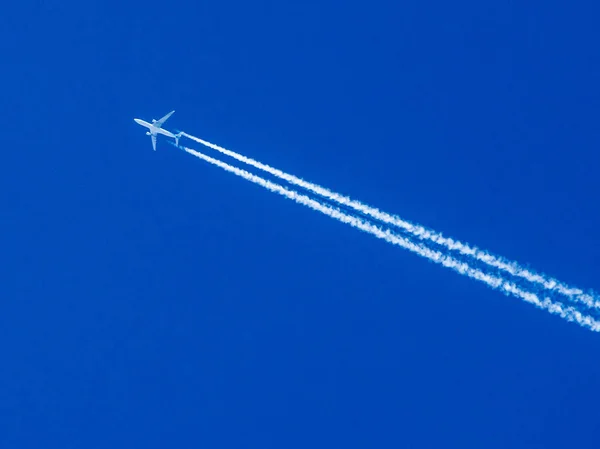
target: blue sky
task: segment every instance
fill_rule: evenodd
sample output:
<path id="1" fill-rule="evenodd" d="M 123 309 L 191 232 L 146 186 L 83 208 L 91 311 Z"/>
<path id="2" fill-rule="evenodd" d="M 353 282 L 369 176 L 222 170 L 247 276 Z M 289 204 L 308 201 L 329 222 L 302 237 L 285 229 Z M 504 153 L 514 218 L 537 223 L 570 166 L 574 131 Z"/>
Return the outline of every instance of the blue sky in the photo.
<path id="1" fill-rule="evenodd" d="M 301 2 L 67 2 L 14 2 L 4 7 L 0 23 L 2 132 L 0 258 L 0 447 L 108 448 L 219 447 L 235 448 L 376 447 L 596 448 L 598 444 L 599 336 L 471 281 L 243 181 L 159 141 L 157 153 L 133 118 L 158 118 L 173 108 L 177 111 L 168 124 L 517 261 L 584 288 L 600 289 L 598 232 L 600 64 L 597 2 L 372 2 L 311 1 Z"/>

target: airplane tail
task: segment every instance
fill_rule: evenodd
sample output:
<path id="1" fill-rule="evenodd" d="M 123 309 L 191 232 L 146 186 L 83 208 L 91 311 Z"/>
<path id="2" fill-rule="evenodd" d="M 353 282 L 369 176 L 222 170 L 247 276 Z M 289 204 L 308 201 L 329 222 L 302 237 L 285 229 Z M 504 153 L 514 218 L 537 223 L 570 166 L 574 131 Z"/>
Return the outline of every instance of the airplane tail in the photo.
<path id="1" fill-rule="evenodd" d="M 183 133 L 184 132 L 179 132 L 179 133 L 175 135 L 175 145 L 178 146 L 179 146 L 179 140 Z"/>

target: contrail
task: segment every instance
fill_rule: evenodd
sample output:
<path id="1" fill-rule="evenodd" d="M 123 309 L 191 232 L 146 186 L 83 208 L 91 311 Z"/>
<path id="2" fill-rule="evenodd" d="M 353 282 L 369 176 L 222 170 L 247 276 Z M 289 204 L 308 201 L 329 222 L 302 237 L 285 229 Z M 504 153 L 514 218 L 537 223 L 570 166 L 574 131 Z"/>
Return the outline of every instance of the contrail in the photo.
<path id="1" fill-rule="evenodd" d="M 582 303 L 591 308 L 600 308 L 600 298 L 595 294 L 586 294 L 581 289 L 573 288 L 562 282 L 542 274 L 533 272 L 521 266 L 516 262 L 505 259 L 456 240 L 445 237 L 440 233 L 412 223 L 350 198 L 267 165 L 184 132 L 184 136 L 246 164 L 269 173 L 281 179 L 360 212 L 384 223 L 401 228 L 419 239 L 431 241 L 448 249 L 473 258 L 490 266 L 539 285 L 548 290 L 562 294 L 570 300 Z"/>
<path id="2" fill-rule="evenodd" d="M 179 147 L 188 153 L 269 190 L 324 214 L 392 244 L 399 246 L 417 254 L 429 260 L 442 265 L 470 278 L 484 283 L 490 287 L 519 298 L 551 313 L 556 314 L 569 321 L 575 322 L 584 327 L 596 332 L 600 332 L 600 322 L 589 316 L 584 315 L 572 307 L 567 307 L 558 302 L 554 302 L 548 298 L 540 299 L 536 294 L 526 291 L 506 280 L 486 273 L 454 258 L 399 236 L 389 230 L 384 230 L 359 217 L 349 215 L 337 209 L 275 183 L 186 147 Z"/>

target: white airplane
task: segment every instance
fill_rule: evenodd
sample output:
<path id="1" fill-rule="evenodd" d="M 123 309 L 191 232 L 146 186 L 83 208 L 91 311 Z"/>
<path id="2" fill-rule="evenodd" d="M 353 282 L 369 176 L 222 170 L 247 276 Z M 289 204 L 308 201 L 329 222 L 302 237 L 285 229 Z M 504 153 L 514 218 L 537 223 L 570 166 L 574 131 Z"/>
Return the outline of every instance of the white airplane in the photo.
<path id="1" fill-rule="evenodd" d="M 149 129 L 145 134 L 151 136 L 152 144 L 154 151 L 156 151 L 157 134 L 161 134 L 175 139 L 175 144 L 178 145 L 179 138 L 181 137 L 182 133 L 174 134 L 162 128 L 163 123 L 176 111 L 173 110 L 160 119 L 158 120 L 153 119 L 151 124 L 143 120 L 135 118 L 134 121 L 140 125 Z"/>

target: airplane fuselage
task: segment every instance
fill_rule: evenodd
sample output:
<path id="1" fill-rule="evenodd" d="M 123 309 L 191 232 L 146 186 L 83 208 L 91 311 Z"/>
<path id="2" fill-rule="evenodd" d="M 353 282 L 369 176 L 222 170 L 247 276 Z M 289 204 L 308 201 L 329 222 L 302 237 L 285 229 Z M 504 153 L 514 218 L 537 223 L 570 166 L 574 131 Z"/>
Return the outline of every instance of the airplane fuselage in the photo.
<path id="1" fill-rule="evenodd" d="M 151 135 L 155 135 L 160 134 L 170 137 L 174 138 L 175 136 L 174 134 L 164 129 L 157 127 L 156 127 L 151 123 L 149 123 L 143 120 L 137 118 L 133 120 L 140 125 L 145 127 L 149 129 L 148 133 Z"/>

